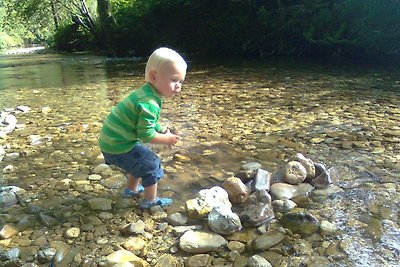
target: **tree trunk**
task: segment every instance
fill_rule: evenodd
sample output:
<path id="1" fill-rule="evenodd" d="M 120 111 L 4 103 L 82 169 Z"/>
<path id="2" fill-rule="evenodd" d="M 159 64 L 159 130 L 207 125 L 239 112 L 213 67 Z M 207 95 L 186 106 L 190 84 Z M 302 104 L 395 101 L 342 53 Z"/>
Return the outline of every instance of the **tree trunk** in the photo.
<path id="1" fill-rule="evenodd" d="M 49 3 L 51 4 L 51 8 L 54 22 L 55 26 L 55 29 L 58 30 L 59 26 L 59 19 L 57 9 L 55 5 L 54 0 L 53 0 Z"/>
<path id="2" fill-rule="evenodd" d="M 108 0 L 97 0 L 97 10 L 99 17 L 100 24 L 101 30 L 102 35 L 105 37 L 105 44 L 111 51 L 115 56 L 115 54 L 112 48 L 110 40 L 111 40 L 111 29 L 115 21 L 112 15 L 110 1 Z"/>

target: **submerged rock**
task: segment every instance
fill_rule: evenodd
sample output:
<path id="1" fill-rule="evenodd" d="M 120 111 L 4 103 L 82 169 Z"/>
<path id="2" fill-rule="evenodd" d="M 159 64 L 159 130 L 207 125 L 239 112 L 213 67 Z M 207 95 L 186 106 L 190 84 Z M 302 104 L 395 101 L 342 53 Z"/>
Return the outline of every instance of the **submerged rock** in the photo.
<path id="1" fill-rule="evenodd" d="M 291 211 L 291 212 L 284 214 L 281 219 L 281 222 L 283 226 L 289 229 L 294 233 L 297 233 L 304 237 L 305 237 L 309 236 L 318 231 L 320 223 L 318 219 L 316 218 L 310 213 L 306 211 Z"/>
<path id="2" fill-rule="evenodd" d="M 263 251 L 267 250 L 272 247 L 279 243 L 284 239 L 285 235 L 279 232 L 275 231 L 270 231 L 272 232 L 268 232 L 258 237 L 254 242 L 254 249 Z"/>
<path id="3" fill-rule="evenodd" d="M 318 167 L 318 176 L 315 177 L 311 182 L 312 185 L 319 189 L 328 187 L 331 185 L 335 184 L 337 180 L 337 175 L 338 177 L 336 170 L 332 167 L 327 170 L 326 171 L 325 167 Z"/>

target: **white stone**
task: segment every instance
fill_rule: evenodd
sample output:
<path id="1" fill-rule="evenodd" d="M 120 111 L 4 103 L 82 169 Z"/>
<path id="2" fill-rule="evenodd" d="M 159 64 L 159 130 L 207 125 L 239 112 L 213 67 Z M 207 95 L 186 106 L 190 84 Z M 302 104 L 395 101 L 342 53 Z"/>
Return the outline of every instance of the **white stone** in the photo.
<path id="1" fill-rule="evenodd" d="M 334 234 L 337 230 L 337 226 L 335 224 L 325 220 L 322 220 L 320 224 L 320 230 L 323 235 L 330 235 Z"/>
<path id="2" fill-rule="evenodd" d="M 12 172 L 13 172 L 14 168 L 14 166 L 12 165 L 8 165 L 3 169 L 2 173 L 3 171 L 3 174 L 8 174 Z"/>
<path id="3" fill-rule="evenodd" d="M 228 243 L 221 235 L 215 233 L 202 231 L 197 231 L 189 230 L 183 234 L 180 238 L 180 243 L 179 245 L 182 250 L 189 253 L 197 254 L 202 253 L 206 253 L 214 250 Z"/>
<path id="4" fill-rule="evenodd" d="M 302 183 L 298 185 L 294 185 L 283 183 L 276 183 L 272 185 L 271 184 L 270 193 L 273 199 L 290 199 L 296 197 L 296 196 L 307 195 L 312 191 L 313 187 L 313 186 L 307 183 Z"/>

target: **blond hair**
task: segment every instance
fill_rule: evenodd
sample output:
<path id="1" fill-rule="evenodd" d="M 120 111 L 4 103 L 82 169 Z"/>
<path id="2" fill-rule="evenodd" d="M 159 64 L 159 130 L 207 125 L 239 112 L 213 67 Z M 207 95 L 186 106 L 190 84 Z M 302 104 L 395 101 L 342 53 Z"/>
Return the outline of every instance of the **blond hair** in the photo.
<path id="1" fill-rule="evenodd" d="M 175 63 L 179 69 L 180 69 L 185 72 L 187 68 L 187 64 L 183 58 L 175 51 L 171 49 L 164 47 L 162 47 L 157 49 L 152 53 L 148 59 L 145 70 L 145 78 L 148 83 L 150 80 L 149 73 L 153 70 L 158 71 L 167 63 Z"/>

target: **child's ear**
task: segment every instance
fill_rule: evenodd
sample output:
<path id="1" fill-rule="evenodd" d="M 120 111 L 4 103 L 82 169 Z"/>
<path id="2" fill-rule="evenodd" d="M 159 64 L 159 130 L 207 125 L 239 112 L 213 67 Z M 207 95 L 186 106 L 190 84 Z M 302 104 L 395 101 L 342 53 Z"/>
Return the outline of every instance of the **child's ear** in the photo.
<path id="1" fill-rule="evenodd" d="M 155 81 L 156 79 L 156 71 L 154 70 L 150 70 L 149 75 L 149 77 L 151 81 Z"/>

